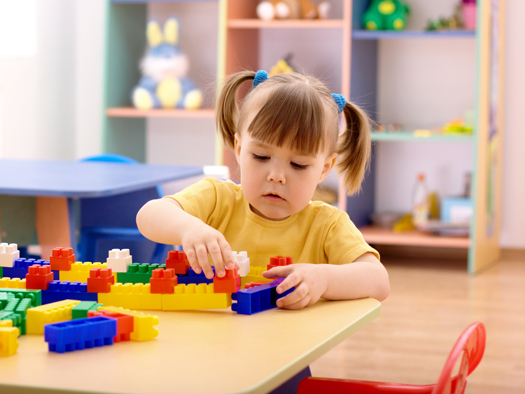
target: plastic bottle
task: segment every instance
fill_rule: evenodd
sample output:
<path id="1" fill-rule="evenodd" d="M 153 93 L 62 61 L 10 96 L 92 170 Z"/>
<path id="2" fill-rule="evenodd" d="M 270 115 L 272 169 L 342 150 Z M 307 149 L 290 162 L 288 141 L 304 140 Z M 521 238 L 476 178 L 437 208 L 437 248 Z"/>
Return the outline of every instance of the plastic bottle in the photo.
<path id="1" fill-rule="evenodd" d="M 426 224 L 429 218 L 430 212 L 430 208 L 428 196 L 428 190 L 426 184 L 425 178 L 425 174 L 422 173 L 418 174 L 416 184 L 414 190 L 412 205 L 412 218 L 413 222 L 416 227 Z"/>

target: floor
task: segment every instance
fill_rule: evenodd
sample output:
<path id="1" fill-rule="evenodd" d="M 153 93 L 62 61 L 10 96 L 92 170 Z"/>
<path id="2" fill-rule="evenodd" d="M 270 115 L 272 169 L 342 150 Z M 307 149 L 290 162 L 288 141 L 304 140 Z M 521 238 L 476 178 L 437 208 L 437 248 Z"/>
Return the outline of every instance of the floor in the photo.
<path id="1" fill-rule="evenodd" d="M 383 261 L 389 272 L 391 284 L 391 294 L 382 306 L 381 316 L 372 323 L 311 364 L 313 376 L 421 384 L 435 383 L 450 351 L 461 332 L 473 321 L 482 321 L 487 327 L 487 343 L 484 358 L 468 380 L 466 394 L 525 394 L 525 259 L 509 258 L 480 274 L 473 276 L 467 275 L 465 262 L 448 259 L 419 261 L 415 259 L 384 258 Z"/>

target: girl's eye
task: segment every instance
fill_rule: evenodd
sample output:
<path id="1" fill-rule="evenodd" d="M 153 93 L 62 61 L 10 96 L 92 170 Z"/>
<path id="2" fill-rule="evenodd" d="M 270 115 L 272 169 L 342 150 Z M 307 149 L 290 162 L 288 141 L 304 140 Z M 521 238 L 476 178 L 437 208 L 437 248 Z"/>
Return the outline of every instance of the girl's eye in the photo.
<path id="1" fill-rule="evenodd" d="M 299 170 L 303 170 L 307 168 L 309 166 L 307 165 L 302 165 L 297 163 L 291 162 L 292 167 Z"/>
<path id="2" fill-rule="evenodd" d="M 252 154 L 253 158 L 256 160 L 261 161 L 265 161 L 269 159 L 269 157 L 268 156 L 264 156 L 255 154 Z"/>

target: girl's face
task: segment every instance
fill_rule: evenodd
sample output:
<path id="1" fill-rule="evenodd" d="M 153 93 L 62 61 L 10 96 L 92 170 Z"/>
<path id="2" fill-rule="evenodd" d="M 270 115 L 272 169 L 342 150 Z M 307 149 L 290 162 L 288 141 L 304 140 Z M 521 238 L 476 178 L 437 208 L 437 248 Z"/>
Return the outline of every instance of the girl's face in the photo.
<path id="1" fill-rule="evenodd" d="M 251 137 L 245 129 L 235 135 L 235 154 L 241 170 L 241 183 L 244 194 L 253 212 L 264 218 L 271 220 L 282 220 L 304 209 L 310 201 L 318 183 L 325 179 L 336 162 L 337 155 L 333 153 L 321 152 L 316 155 L 310 155 L 295 151 L 288 148 L 262 142 Z"/>

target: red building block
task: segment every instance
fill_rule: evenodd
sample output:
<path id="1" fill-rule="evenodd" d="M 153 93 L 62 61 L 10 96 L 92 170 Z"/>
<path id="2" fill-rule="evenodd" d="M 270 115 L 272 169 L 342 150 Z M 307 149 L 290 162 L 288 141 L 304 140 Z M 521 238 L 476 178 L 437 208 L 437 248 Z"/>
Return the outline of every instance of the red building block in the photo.
<path id="1" fill-rule="evenodd" d="M 190 266 L 187 257 L 185 253 L 174 250 L 168 252 L 168 257 L 166 260 L 166 269 L 174 269 L 176 275 L 187 275 L 187 270 Z"/>
<path id="2" fill-rule="evenodd" d="M 284 266 L 292 264 L 292 258 L 290 257 L 277 256 L 275 257 L 271 257 L 270 260 L 270 264 L 267 265 L 267 270 L 271 270 L 270 269 L 275 267 Z"/>
<path id="3" fill-rule="evenodd" d="M 40 265 L 36 264 L 28 267 L 28 274 L 26 274 L 26 289 L 47 290 L 50 282 L 54 281 L 54 276 L 49 265 Z"/>
<path id="4" fill-rule="evenodd" d="M 75 261 L 75 256 L 72 248 L 55 248 L 52 250 L 52 254 L 50 258 L 50 262 L 51 270 L 56 271 L 54 270 L 63 271 L 71 271 L 71 266 Z"/>
<path id="5" fill-rule="evenodd" d="M 270 283 L 267 281 L 260 281 L 258 282 L 250 282 L 245 284 L 244 289 L 246 289 L 263 285 Z"/>
<path id="6" fill-rule="evenodd" d="M 213 280 L 214 288 L 214 293 L 235 293 L 241 289 L 241 278 L 236 268 L 229 270 L 227 268 L 225 276 L 221 278 L 216 276 L 215 276 Z"/>
<path id="7" fill-rule="evenodd" d="M 152 270 L 152 276 L 150 279 L 150 292 L 160 294 L 174 294 L 174 288 L 178 283 L 177 277 L 173 268 L 167 269 L 159 269 L 161 268 Z"/>
<path id="8" fill-rule="evenodd" d="M 90 269 L 90 276 L 87 280 L 87 291 L 90 293 L 110 293 L 111 285 L 115 283 L 115 279 L 110 268 L 100 269 L 101 268 Z"/>
<path id="9" fill-rule="evenodd" d="M 134 317 L 130 315 L 126 315 L 109 311 L 102 310 L 100 311 L 95 311 L 91 310 L 93 311 L 88 311 L 88 317 L 101 316 L 112 318 L 117 320 L 117 334 L 114 338 L 114 342 L 126 341 L 130 341 L 130 336 L 133 331 L 134 327 Z"/>

